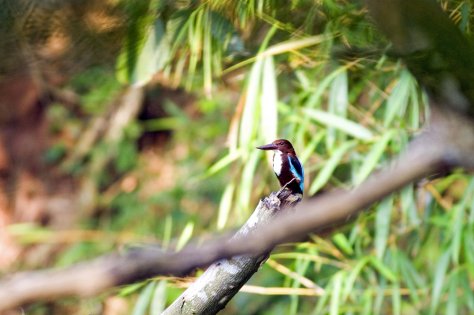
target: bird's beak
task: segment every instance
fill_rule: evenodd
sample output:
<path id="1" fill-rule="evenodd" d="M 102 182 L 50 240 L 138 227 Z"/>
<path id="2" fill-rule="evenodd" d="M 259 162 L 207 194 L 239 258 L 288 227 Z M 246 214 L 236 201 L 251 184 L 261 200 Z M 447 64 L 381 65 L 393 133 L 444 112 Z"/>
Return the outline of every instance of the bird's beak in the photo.
<path id="1" fill-rule="evenodd" d="M 264 150 L 275 150 L 279 148 L 274 144 L 272 143 L 269 144 L 256 147 L 257 149 Z"/>

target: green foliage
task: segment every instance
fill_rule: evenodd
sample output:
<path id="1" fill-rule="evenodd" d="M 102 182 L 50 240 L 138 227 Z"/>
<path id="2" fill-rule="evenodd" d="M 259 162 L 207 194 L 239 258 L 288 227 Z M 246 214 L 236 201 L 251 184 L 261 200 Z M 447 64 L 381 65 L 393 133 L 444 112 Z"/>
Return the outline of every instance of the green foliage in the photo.
<path id="1" fill-rule="evenodd" d="M 135 2 L 123 1 L 136 18 L 129 21 L 127 38 L 117 62 L 116 75 L 121 83 L 141 85 L 148 83 L 156 76 L 167 85 L 192 91 L 197 99 L 188 108 L 169 100 L 161 104 L 165 116 L 134 123 L 129 126 L 121 140 L 112 144 L 99 142 L 79 164 L 79 170 L 96 179 L 105 196 L 98 200 L 102 209 L 97 218 L 86 219 L 88 227 L 110 232 L 112 243 L 122 244 L 122 234 L 132 234 L 125 242 L 154 241 L 165 247 L 181 248 L 193 237 L 228 228 L 238 228 L 248 217 L 260 198 L 278 187 L 271 169 L 271 159 L 254 148 L 280 137 L 292 142 L 305 167 L 306 180 L 305 196 L 311 197 L 323 189 L 355 187 L 405 149 L 413 134 L 419 130 L 427 112 L 425 96 L 410 73 L 399 62 L 384 55 L 386 44 L 373 28 L 362 5 L 357 1 L 292 1 L 284 4 L 270 0 L 236 1 L 146 1 L 135 8 Z M 309 241 L 280 247 L 270 258 L 294 272 L 264 266 L 250 283 L 265 288 L 278 287 L 286 290 L 283 296 L 270 292 L 262 296 L 239 293 L 227 308 L 228 313 L 253 314 L 466 314 L 474 313 L 474 198 L 474 180 L 460 171 L 424 185 L 411 185 L 373 206 L 353 222 L 324 237 L 311 236 Z M 132 314 L 157 314 L 180 293 L 174 279 L 154 279 L 142 284 L 123 287 L 122 294 L 133 301 Z M 105 102 L 113 97 L 120 88 L 111 74 L 91 71 L 72 80 L 71 87 L 82 93 L 84 111 L 92 116 L 101 113 Z M 168 132 L 166 140 L 159 143 L 159 159 L 148 163 L 166 165 L 151 175 L 160 177 L 157 189 L 147 189 L 147 181 L 151 181 L 146 154 L 138 149 L 137 140 L 143 132 Z M 467 35 L 471 32 L 472 7 L 468 1 L 451 1 L 447 6 L 452 18 Z M 109 247 L 89 248 L 82 244 L 69 247 L 59 264 L 66 264 Z M 87 170 L 105 155 L 113 157 L 100 173 L 88 174 Z M 121 189 L 120 179 L 134 177 L 140 182 L 131 190 Z M 46 158 L 52 161 L 61 160 L 63 147 L 53 147 Z M 99 87 L 92 83 L 92 78 L 105 79 Z M 34 233 L 29 230 L 17 233 Z"/>
<path id="2" fill-rule="evenodd" d="M 102 67 L 94 67 L 74 76 L 69 85 L 81 96 L 81 110 L 88 114 L 97 114 L 104 111 L 108 103 L 118 93 L 120 86 L 116 79 L 110 75 L 110 70 Z"/>

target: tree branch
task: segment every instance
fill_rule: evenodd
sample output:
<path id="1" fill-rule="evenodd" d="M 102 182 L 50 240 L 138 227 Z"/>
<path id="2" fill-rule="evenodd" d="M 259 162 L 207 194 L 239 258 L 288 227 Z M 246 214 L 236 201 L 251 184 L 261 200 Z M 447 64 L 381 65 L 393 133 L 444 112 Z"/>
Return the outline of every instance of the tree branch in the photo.
<path id="1" fill-rule="evenodd" d="M 449 139 L 438 131 L 453 131 L 452 126 L 443 126 L 444 119 L 435 122 L 439 127 L 430 128 L 428 132 L 420 136 L 399 159 L 388 168 L 379 172 L 354 190 L 332 192 L 302 203 L 291 212 L 280 215 L 269 223 L 241 237 L 233 238 L 225 236 L 199 246 L 191 245 L 179 252 L 165 252 L 158 250 L 143 249 L 130 251 L 124 254 L 111 254 L 88 262 L 84 262 L 67 268 L 19 273 L 8 277 L 0 281 L 0 311 L 31 301 L 44 300 L 67 296 L 91 296 L 114 286 L 130 283 L 158 275 L 184 275 L 198 267 L 206 266 L 220 259 L 246 254 L 259 255 L 266 252 L 278 244 L 299 239 L 310 232 L 316 232 L 334 224 L 344 222 L 372 203 L 410 183 L 428 174 L 435 172 L 446 160 L 443 147 Z"/>
<path id="2" fill-rule="evenodd" d="M 246 255 L 242 255 L 220 260 L 208 267 L 206 271 L 165 310 L 161 315 L 184 314 L 214 314 L 225 307 L 230 300 L 260 267 L 268 257 L 268 252 L 263 254 Z M 292 195 L 289 189 L 285 189 L 278 193 L 274 193 L 260 201 L 256 209 L 252 215 L 232 239 L 234 242 L 242 239 L 251 232 L 258 232 L 259 229 L 266 225 L 278 214 L 283 210 L 288 211 L 288 206 L 292 207 L 301 201 L 301 195 Z"/>

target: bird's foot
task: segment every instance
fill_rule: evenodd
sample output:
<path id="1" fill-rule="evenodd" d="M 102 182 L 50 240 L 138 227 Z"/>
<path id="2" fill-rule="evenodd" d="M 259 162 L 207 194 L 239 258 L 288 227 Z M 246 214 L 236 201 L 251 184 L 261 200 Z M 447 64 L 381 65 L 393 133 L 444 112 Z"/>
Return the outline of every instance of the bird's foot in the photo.
<path id="1" fill-rule="evenodd" d="M 288 190 L 290 189 L 286 187 L 291 183 L 297 179 L 295 178 L 294 178 L 288 182 L 283 186 L 281 188 L 277 193 L 277 196 L 279 199 L 281 195 L 285 189 L 289 189 Z"/>

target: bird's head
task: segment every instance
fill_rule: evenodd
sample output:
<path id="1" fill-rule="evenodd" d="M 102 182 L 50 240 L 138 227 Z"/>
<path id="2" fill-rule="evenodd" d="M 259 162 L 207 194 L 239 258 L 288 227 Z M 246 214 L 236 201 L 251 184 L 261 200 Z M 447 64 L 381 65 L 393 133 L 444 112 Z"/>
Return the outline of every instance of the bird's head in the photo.
<path id="1" fill-rule="evenodd" d="M 284 153 L 290 153 L 294 155 L 295 153 L 294 149 L 292 145 L 288 140 L 284 139 L 278 139 L 267 145 L 258 146 L 257 149 L 266 150 L 278 150 Z"/>

